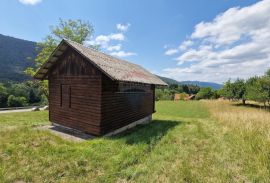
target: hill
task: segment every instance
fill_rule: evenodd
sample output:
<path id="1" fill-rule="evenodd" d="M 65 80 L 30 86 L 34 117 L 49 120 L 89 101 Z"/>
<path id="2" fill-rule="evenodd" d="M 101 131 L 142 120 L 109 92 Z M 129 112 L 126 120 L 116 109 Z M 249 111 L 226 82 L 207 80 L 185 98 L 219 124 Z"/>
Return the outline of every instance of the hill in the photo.
<path id="1" fill-rule="evenodd" d="M 12 81 L 23 81 L 29 79 L 30 77 L 24 74 L 23 71 L 28 67 L 32 65 L 33 65 L 33 61 L 31 61 L 27 58 L 35 58 L 37 53 L 36 53 L 35 49 L 36 47 L 36 43 L 31 41 L 24 40 L 0 34 L 0 80 L 3 81 L 11 80 Z"/>
<path id="2" fill-rule="evenodd" d="M 158 77 L 168 84 L 172 84 L 185 85 L 196 85 L 200 87 L 210 87 L 214 89 L 219 89 L 223 86 L 220 84 L 212 82 L 208 82 L 194 81 L 178 81 L 170 78 L 159 76 Z"/>
<path id="3" fill-rule="evenodd" d="M 223 86 L 220 84 L 212 82 L 208 82 L 194 81 L 182 81 L 179 83 L 183 84 L 192 85 L 196 85 L 202 87 L 210 87 L 214 89 L 219 89 Z"/>

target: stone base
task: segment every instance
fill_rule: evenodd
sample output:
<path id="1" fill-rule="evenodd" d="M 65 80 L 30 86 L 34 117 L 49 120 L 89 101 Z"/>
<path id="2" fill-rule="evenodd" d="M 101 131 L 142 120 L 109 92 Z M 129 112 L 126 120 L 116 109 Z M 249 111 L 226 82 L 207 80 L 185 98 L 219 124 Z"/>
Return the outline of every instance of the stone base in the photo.
<path id="1" fill-rule="evenodd" d="M 126 130 L 134 127 L 140 124 L 145 124 L 150 123 L 152 119 L 152 115 L 150 115 L 146 117 L 136 121 L 130 124 L 115 130 L 104 135 L 106 137 L 108 137 L 113 136 L 122 132 Z"/>
<path id="2" fill-rule="evenodd" d="M 90 135 L 83 132 L 79 131 L 78 130 L 63 126 L 58 124 L 52 123 L 52 125 L 47 125 L 39 127 L 37 128 L 43 130 L 48 130 L 52 133 L 66 140 L 68 140 L 78 142 L 86 140 L 89 140 L 95 138 L 95 136 Z"/>
<path id="3" fill-rule="evenodd" d="M 152 121 L 152 115 L 150 115 L 146 117 L 136 121 L 132 123 L 120 128 L 108 133 L 102 136 L 108 137 L 113 136 L 122 132 L 128 129 L 130 129 L 140 124 L 146 124 Z M 81 137 L 83 139 L 89 139 L 94 137 L 95 136 L 89 135 L 83 132 L 76 129 L 75 129 L 61 125 L 56 123 L 52 123 L 53 126 L 58 128 L 55 129 L 61 129 L 62 132 L 70 134 L 76 136 Z M 84 134 L 86 135 L 83 135 Z"/>

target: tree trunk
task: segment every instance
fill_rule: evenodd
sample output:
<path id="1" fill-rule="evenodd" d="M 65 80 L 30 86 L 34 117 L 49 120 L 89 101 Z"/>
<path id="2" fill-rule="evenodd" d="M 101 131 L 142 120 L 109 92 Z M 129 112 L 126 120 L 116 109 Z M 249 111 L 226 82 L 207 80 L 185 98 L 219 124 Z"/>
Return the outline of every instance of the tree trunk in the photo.
<path id="1" fill-rule="evenodd" d="M 246 100 L 244 99 L 242 99 L 243 106 L 244 105 L 246 104 Z"/>

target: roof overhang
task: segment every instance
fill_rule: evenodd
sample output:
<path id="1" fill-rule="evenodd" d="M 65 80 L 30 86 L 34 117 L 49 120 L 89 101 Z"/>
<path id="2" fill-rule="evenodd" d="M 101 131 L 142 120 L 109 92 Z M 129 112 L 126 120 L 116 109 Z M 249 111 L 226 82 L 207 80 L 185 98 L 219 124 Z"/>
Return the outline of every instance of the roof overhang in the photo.
<path id="1" fill-rule="evenodd" d="M 55 50 L 52 53 L 49 58 L 41 67 L 34 76 L 35 80 L 36 79 L 42 80 L 47 79 L 48 73 L 48 72 L 51 68 L 56 62 L 59 58 L 65 51 L 68 47 L 64 40 L 62 40 Z"/>
<path id="2" fill-rule="evenodd" d="M 77 48 L 78 43 L 77 42 L 75 46 L 74 43 L 66 40 L 62 40 L 56 48 L 52 53 L 49 58 L 41 67 L 34 76 L 35 79 L 44 80 L 44 79 L 48 79 L 48 75 L 49 71 L 56 63 L 63 54 L 67 49 L 69 47 L 71 48 L 84 58 L 90 62 L 92 64 L 105 75 L 109 77 L 111 80 L 123 82 L 131 82 L 148 84 L 152 84 L 158 86 L 167 86 L 167 83 L 166 83 L 159 78 L 157 78 L 161 81 L 155 83 L 140 81 L 130 81 L 119 79 L 117 79 L 112 76 L 103 69 L 102 70 L 102 65 L 98 65 L 95 61 L 91 60 L 86 54 L 82 53 L 82 51 Z M 142 69 L 146 71 L 145 69 L 141 68 L 142 71 Z M 81 47 L 83 46 L 81 45 L 80 45 Z"/>

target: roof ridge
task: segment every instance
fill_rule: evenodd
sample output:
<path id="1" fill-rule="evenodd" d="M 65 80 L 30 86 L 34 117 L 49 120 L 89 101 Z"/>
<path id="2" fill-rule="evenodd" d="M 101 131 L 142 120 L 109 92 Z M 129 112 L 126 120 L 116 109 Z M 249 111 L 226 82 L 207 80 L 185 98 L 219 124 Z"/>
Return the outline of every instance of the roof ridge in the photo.
<path id="1" fill-rule="evenodd" d="M 160 85 L 167 85 L 166 83 L 156 76 L 148 71 L 140 65 L 112 56 L 92 48 L 76 42 L 71 40 L 63 39 L 61 42 L 50 56 L 50 57 L 41 67 L 38 71 L 35 76 L 36 79 L 45 79 L 49 71 L 63 53 L 68 49 L 65 48 L 69 47 L 71 48 L 90 62 L 98 69 L 104 74 L 113 80 L 119 81 L 132 82 L 151 84 Z"/>
<path id="2" fill-rule="evenodd" d="M 115 59 L 125 62 L 127 62 L 127 63 L 135 65 L 141 67 L 140 65 L 134 63 L 120 58 L 107 54 L 100 50 L 101 51 L 97 50 L 96 50 L 90 47 L 88 47 L 82 44 L 71 40 L 63 39 L 64 41 L 73 43 L 78 44 L 78 45 L 95 52 L 99 54 L 101 53 L 102 54 L 105 56 Z"/>

